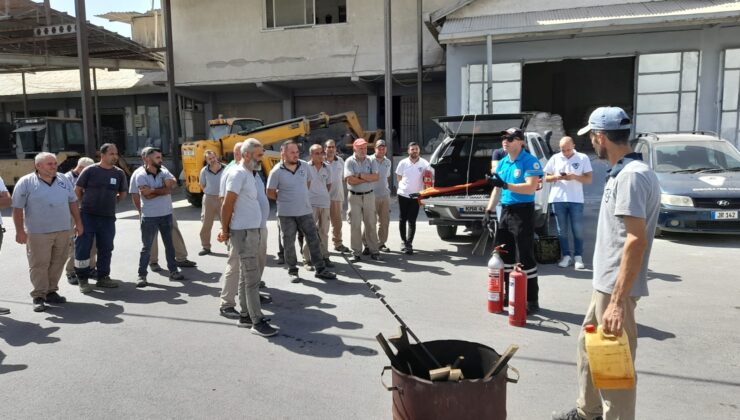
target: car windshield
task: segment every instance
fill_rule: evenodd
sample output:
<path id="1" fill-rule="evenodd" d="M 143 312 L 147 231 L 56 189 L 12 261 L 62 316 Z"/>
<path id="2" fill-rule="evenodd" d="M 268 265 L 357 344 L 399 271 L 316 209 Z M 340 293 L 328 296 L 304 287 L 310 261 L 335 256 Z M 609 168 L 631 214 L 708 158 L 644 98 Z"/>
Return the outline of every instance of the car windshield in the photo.
<path id="1" fill-rule="evenodd" d="M 671 172 L 675 173 L 684 172 L 690 173 L 703 172 L 718 172 L 740 168 L 740 152 L 729 143 L 725 141 L 709 141 L 700 143 L 694 142 L 674 142 L 655 144 L 654 167 L 656 172 Z"/>
<path id="2" fill-rule="evenodd" d="M 225 136 L 229 134 L 229 126 L 226 124 L 221 124 L 217 125 L 212 125 L 210 128 L 209 138 L 212 140 L 218 140 Z"/>
<path id="3" fill-rule="evenodd" d="M 262 126 L 261 122 L 257 120 L 252 120 L 245 119 L 241 120 L 236 120 L 233 122 L 232 133 L 238 133 L 241 131 L 250 131 L 258 127 Z"/>

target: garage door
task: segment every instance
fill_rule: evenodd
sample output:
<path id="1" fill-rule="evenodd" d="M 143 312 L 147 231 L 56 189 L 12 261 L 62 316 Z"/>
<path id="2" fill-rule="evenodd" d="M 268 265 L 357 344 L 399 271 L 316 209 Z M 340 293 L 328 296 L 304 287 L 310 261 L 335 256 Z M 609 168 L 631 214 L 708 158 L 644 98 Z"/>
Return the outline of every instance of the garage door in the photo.
<path id="1" fill-rule="evenodd" d="M 638 57 L 638 72 L 637 79 L 635 128 L 636 132 L 668 133 L 682 131 L 691 131 L 695 129 L 696 101 L 699 55 L 699 51 L 688 51 L 654 54 L 643 54 Z"/>
<path id="2" fill-rule="evenodd" d="M 737 146 L 740 145 L 740 125 L 738 122 L 740 118 L 740 49 L 727 49 L 724 53 L 723 86 L 722 97 L 721 136 Z"/>
<path id="3" fill-rule="evenodd" d="M 488 110 L 487 77 L 487 65 L 483 64 L 468 65 L 462 68 L 461 107 L 461 114 L 486 114 L 519 113 L 521 108 L 521 93 L 522 63 L 500 63 L 492 65 L 492 96 L 493 102 L 492 111 Z"/>

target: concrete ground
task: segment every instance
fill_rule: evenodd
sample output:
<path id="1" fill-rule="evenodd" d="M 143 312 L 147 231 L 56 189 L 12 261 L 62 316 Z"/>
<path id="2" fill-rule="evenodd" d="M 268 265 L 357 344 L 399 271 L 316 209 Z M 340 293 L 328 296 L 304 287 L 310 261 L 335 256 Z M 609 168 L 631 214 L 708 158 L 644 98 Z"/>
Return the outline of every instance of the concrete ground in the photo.
<path id="1" fill-rule="evenodd" d="M 196 268 L 183 270 L 189 281 L 171 283 L 163 274 L 149 274 L 151 286 L 142 290 L 134 288 L 140 243 L 136 214 L 128 203 L 120 208 L 111 277 L 121 282 L 119 289 L 99 290 L 84 296 L 62 279 L 61 292 L 70 302 L 45 313 L 32 313 L 27 264 L 22 247 L 15 243 L 9 210 L 2 211 L 7 232 L 0 256 L 5 271 L 0 278 L 0 306 L 11 307 L 12 314 L 0 317 L 0 418 L 219 418 L 378 419 L 391 417 L 391 394 L 380 385 L 380 371 L 389 363 L 373 337 L 379 332 L 393 336 L 398 324 L 338 255 L 333 255 L 340 279 L 324 282 L 303 271 L 305 282 L 290 284 L 286 270 L 271 257 L 264 278 L 275 302 L 264 307 L 282 333 L 268 340 L 251 334 L 218 314 L 220 279 L 225 263 L 225 247 L 214 243 L 215 256 L 198 257 L 199 212 L 178 196 L 176 214 Z M 501 352 L 512 343 L 521 347 L 511 363 L 522 373 L 519 383 L 508 385 L 508 412 L 511 419 L 549 419 L 551 411 L 573 407 L 576 393 L 575 353 L 577 334 L 591 294 L 591 272 L 540 265 L 541 313 L 530 317 L 526 328 L 510 327 L 505 316 L 486 312 L 487 257 L 471 256 L 472 238 L 461 235 L 452 242 L 440 242 L 433 227 L 421 219 L 415 244 L 419 252 L 410 257 L 400 254 L 395 208 L 389 245 L 393 251 L 380 262 L 359 264 L 363 273 L 381 288 L 389 303 L 423 340 L 459 339 L 483 343 Z M 735 331 L 739 313 L 738 236 L 672 235 L 655 240 L 650 266 L 650 296 L 639 301 L 637 312 L 640 331 L 638 357 L 638 419 L 739 418 L 740 335 Z M 604 165 L 596 165 L 595 184 L 587 189 L 586 262 L 590 263 Z M 270 222 L 269 252 L 274 255 L 277 247 L 275 222 Z"/>

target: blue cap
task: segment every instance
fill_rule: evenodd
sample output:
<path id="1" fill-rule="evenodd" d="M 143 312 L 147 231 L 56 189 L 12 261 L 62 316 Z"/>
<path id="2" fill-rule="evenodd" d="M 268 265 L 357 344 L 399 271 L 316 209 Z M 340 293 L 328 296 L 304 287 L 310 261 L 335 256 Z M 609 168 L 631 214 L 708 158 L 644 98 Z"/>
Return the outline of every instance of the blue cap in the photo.
<path id="1" fill-rule="evenodd" d="M 592 130 L 627 130 L 631 129 L 631 120 L 624 110 L 618 107 L 599 107 L 590 114 L 588 125 L 582 128 L 578 131 L 578 135 L 583 135 Z"/>

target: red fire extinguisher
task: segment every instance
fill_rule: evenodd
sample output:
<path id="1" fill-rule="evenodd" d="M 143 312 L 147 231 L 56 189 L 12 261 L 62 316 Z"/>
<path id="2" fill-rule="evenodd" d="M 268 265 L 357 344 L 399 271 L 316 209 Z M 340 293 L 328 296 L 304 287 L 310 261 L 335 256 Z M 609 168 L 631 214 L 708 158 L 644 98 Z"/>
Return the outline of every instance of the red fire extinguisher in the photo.
<path id="1" fill-rule="evenodd" d="M 488 311 L 491 313 L 499 313 L 503 312 L 504 303 L 503 298 L 504 272 L 504 263 L 500 255 L 507 252 L 503 250 L 504 245 L 500 245 L 495 247 L 491 257 L 488 262 L 488 273 L 489 277 L 488 288 Z"/>
<path id="2" fill-rule="evenodd" d="M 521 265 L 517 264 L 509 276 L 509 324 L 513 326 L 517 326 L 521 327 L 526 325 L 526 313 L 527 291 L 527 278 L 526 273 L 521 270 Z"/>

